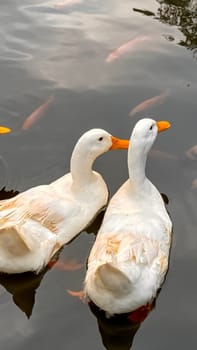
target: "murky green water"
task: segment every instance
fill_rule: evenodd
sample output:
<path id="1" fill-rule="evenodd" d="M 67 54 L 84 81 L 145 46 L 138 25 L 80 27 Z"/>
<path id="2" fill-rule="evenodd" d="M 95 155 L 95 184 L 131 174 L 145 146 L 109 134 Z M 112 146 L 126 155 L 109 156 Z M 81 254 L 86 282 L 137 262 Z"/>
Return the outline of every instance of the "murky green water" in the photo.
<path id="1" fill-rule="evenodd" d="M 154 147 L 158 152 L 152 153 L 149 158 L 147 174 L 161 192 L 166 194 L 169 200 L 168 208 L 174 225 L 174 235 L 169 273 L 156 303 L 156 307 L 139 328 L 133 329 L 127 323 L 113 324 L 99 316 L 98 320 L 88 306 L 67 294 L 67 289 L 80 290 L 85 274 L 85 262 L 94 240 L 94 229 L 83 233 L 63 249 L 59 259 L 67 261 L 74 258 L 80 263 L 84 263 L 84 267 L 76 271 L 64 271 L 53 268 L 39 276 L 29 275 L 8 278 L 1 276 L 0 299 L 0 348 L 4 350 L 43 349 L 73 350 L 81 348 L 86 350 L 115 349 L 128 350 L 134 336 L 132 349 L 149 349 L 154 350 L 195 348 L 197 314 L 196 299 L 197 281 L 196 277 L 197 255 L 197 188 L 191 184 L 197 177 L 197 158 L 189 159 L 184 152 L 197 143 L 197 125 L 196 108 L 197 86 L 197 1 L 104 0 L 86 0 L 66 8 L 57 8 L 58 0 L 45 1 L 31 0 L 2 0 L 0 6 L 0 123 L 12 128 L 12 134 L 0 136 L 0 186 L 8 191 L 21 191 L 41 183 L 47 183 L 69 171 L 69 159 L 75 142 L 83 132 L 93 127 L 101 127 L 122 138 L 127 138 L 137 120 L 145 116 L 169 120 L 173 127 L 159 137 Z M 102 173 L 112 194 L 127 177 L 126 151 L 118 151 L 105 154 L 96 161 L 95 168 Z M 106 57 L 115 49 L 133 38 L 148 35 L 149 40 L 110 63 L 106 63 Z M 28 130 L 22 132 L 21 127 L 28 115 L 47 99 L 51 94 L 55 98 L 45 115 Z M 166 91 L 168 96 L 162 103 L 132 117 L 128 116 L 130 110 L 142 101 Z M 2 198 L 13 194 L 2 192 Z"/>

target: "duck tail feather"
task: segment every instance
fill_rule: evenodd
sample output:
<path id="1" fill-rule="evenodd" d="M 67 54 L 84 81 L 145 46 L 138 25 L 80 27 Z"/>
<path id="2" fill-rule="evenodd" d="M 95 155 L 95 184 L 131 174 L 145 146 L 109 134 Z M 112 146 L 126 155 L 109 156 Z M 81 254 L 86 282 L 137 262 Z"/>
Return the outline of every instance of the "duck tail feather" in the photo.
<path id="1" fill-rule="evenodd" d="M 22 232 L 21 228 L 16 225 L 9 225 L 11 226 L 4 227 L 0 229 L 0 250 L 6 251 L 10 254 L 13 254 L 14 256 L 24 254 L 26 254 L 33 250 L 34 246 L 34 242 L 32 241 L 31 237 L 29 237 Z"/>
<path id="2" fill-rule="evenodd" d="M 98 267 L 95 276 L 97 285 L 106 289 L 107 289 L 115 294 L 123 293 L 127 294 L 127 293 L 131 288 L 132 283 L 131 282 L 124 272 L 123 272 L 112 263 L 108 262 Z"/>

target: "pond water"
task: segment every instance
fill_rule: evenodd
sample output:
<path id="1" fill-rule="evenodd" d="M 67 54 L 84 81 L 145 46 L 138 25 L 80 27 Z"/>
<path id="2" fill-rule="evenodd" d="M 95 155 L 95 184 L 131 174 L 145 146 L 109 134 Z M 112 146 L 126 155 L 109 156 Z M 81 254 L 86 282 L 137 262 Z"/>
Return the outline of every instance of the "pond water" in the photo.
<path id="1" fill-rule="evenodd" d="M 13 133 L 0 136 L 0 182 L 2 199 L 36 185 L 47 183 L 69 171 L 69 160 L 75 142 L 83 132 L 93 127 L 100 127 L 122 138 L 128 138 L 136 121 L 145 116 L 167 120 L 172 124 L 171 129 L 159 136 L 148 161 L 147 172 L 149 178 L 169 200 L 167 207 L 172 218 L 174 230 L 169 272 L 156 302 L 156 307 L 141 325 L 134 326 L 122 323 L 111 323 L 78 299 L 69 295 L 66 289 L 81 290 L 86 268 L 85 263 L 94 240 L 99 221 L 87 231 L 83 232 L 60 252 L 59 260 L 68 262 L 75 260 L 82 265 L 82 269 L 66 271 L 54 267 L 37 276 L 30 274 L 0 278 L 0 348 L 4 350 L 42 349 L 75 350 L 80 348 L 88 350 L 114 349 L 129 350 L 133 339 L 132 349 L 149 349 L 153 350 L 194 348 L 196 344 L 197 307 L 196 302 L 197 279 L 196 275 L 197 257 L 197 179 L 197 155 L 187 156 L 186 151 L 197 144 L 197 118 L 196 114 L 197 80 L 197 1 L 107 0 L 82 0 L 66 6 L 58 6 L 64 0 L 0 0 L 0 123 L 11 128 Z M 112 195 L 128 176 L 125 150 L 106 153 L 96 161 L 95 168 L 104 176 Z M 149 40 L 142 42 L 132 50 L 125 52 L 112 62 L 106 62 L 107 56 L 117 48 L 131 39 L 148 35 Z M 26 130 L 21 127 L 28 116 L 50 96 L 54 97 L 43 117 Z M 167 96 L 161 103 L 130 117 L 129 111 L 142 101 L 163 93 Z"/>

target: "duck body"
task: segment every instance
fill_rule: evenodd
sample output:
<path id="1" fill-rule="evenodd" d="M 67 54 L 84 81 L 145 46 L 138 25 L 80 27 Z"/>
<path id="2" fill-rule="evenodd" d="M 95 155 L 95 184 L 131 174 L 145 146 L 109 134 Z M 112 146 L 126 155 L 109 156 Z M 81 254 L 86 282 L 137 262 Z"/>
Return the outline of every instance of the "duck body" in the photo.
<path id="1" fill-rule="evenodd" d="M 37 273 L 43 269 L 60 248 L 71 240 L 87 226 L 107 203 L 108 197 L 108 189 L 101 175 L 92 170 L 92 164 L 98 154 L 98 150 L 89 153 L 85 143 L 89 144 L 92 138 L 106 137 L 108 145 L 103 148 L 99 144 L 100 154 L 112 147 L 111 136 L 106 132 L 101 129 L 94 129 L 87 133 L 84 144 L 84 135 L 75 147 L 71 159 L 71 172 L 65 175 L 48 185 L 37 186 L 17 195 L 16 197 L 6 200 L 0 201 L 0 271 L 7 273 L 19 273 L 27 271 L 33 271 Z"/>
<path id="2" fill-rule="evenodd" d="M 85 292 L 90 299 L 99 307 L 110 315 L 126 313 L 131 312 L 151 302 L 156 296 L 158 290 L 162 284 L 168 268 L 168 262 L 171 240 L 172 224 L 167 212 L 162 198 L 158 190 L 147 178 L 144 171 L 145 169 L 146 157 L 142 158 L 145 150 L 135 143 L 135 138 L 131 137 L 128 158 L 129 171 L 130 177 L 120 188 L 111 199 L 107 209 L 100 229 L 88 260 L 88 267 L 85 282 Z M 144 124 L 152 122 L 148 118 Z"/>
<path id="3" fill-rule="evenodd" d="M 70 174 L 48 185 L 43 185 L 33 188 L 22 193 L 13 198 L 0 203 L 0 272 L 13 273 L 29 271 L 34 271 L 38 272 L 50 261 L 53 256 L 63 245 L 67 243 L 85 228 L 94 218 L 101 209 L 106 205 L 108 197 L 108 191 L 105 183 L 99 174 L 95 173 L 95 180 L 88 187 L 88 194 L 86 189 L 76 192 L 72 190 L 72 178 Z M 63 188 L 67 189 L 64 194 Z"/>

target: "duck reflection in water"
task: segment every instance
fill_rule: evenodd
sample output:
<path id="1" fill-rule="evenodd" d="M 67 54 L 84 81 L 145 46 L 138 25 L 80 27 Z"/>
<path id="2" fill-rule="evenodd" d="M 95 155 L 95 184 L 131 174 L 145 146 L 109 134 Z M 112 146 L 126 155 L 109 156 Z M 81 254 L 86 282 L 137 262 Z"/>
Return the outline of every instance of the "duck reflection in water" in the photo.
<path id="1" fill-rule="evenodd" d="M 30 318 L 35 302 L 35 298 L 36 290 L 39 286 L 48 268 L 41 273 L 37 275 L 31 272 L 24 273 L 20 274 L 11 275 L 5 274 L 0 274 L 0 284 L 12 295 L 13 301 L 26 315 L 29 319 Z"/>
<path id="2" fill-rule="evenodd" d="M 140 327 L 141 323 L 145 320 L 149 313 L 155 306 L 156 299 L 154 300 L 150 307 L 135 311 L 135 312 L 128 314 L 117 315 L 107 319 L 105 312 L 101 310 L 93 303 L 89 302 L 90 309 L 97 319 L 98 326 L 101 336 L 103 344 L 107 350 L 127 350 L 131 349 L 135 335 Z"/>

